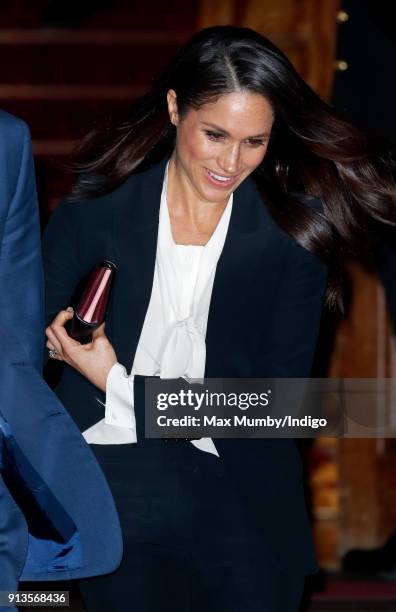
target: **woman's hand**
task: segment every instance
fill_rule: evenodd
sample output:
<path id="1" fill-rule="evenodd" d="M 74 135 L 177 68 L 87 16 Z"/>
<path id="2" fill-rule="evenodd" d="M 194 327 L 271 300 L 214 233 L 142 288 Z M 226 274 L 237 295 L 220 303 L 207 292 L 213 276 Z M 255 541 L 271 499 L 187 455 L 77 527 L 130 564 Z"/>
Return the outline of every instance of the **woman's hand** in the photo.
<path id="1" fill-rule="evenodd" d="M 118 361 L 114 350 L 104 332 L 105 323 L 92 333 L 92 342 L 88 344 L 83 345 L 69 336 L 64 327 L 66 323 L 73 317 L 73 310 L 70 306 L 67 310 L 60 311 L 56 317 L 46 330 L 48 341 L 46 345 L 51 351 L 56 351 L 52 358 L 65 362 L 71 366 L 88 379 L 92 383 L 100 389 L 105 392 L 107 377 L 113 365 Z"/>

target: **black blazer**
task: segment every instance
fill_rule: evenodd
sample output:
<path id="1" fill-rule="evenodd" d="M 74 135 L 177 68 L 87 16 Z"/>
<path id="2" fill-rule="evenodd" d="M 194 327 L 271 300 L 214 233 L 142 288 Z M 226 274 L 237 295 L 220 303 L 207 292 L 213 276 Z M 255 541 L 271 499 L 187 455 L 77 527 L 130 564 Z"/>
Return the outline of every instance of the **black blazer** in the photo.
<path id="1" fill-rule="evenodd" d="M 205 375 L 209 377 L 309 377 L 319 325 L 326 282 L 326 268 L 318 258 L 302 248 L 275 224 L 249 177 L 235 190 L 233 208 L 226 241 L 217 267 L 209 313 L 206 340 L 207 353 Z M 106 332 L 114 346 L 119 361 L 130 371 L 151 295 L 156 252 L 160 198 L 166 160 L 144 172 L 134 174 L 120 187 L 108 195 L 86 201 L 61 203 L 53 215 L 44 235 L 44 257 L 46 284 L 46 316 L 49 323 L 60 309 L 66 308 L 78 283 L 98 261 L 107 258 L 115 262 L 118 270 L 106 324 Z M 287 439 L 244 440 L 216 439 L 216 447 L 233 474 L 235 483 L 262 529 L 265 544 L 283 569 L 304 573 L 315 571 L 316 567 L 303 495 L 301 465 L 294 441 Z M 104 395 L 73 369 L 66 365 L 57 393 L 82 431 L 103 417 L 103 408 L 97 400 L 105 401 Z"/>

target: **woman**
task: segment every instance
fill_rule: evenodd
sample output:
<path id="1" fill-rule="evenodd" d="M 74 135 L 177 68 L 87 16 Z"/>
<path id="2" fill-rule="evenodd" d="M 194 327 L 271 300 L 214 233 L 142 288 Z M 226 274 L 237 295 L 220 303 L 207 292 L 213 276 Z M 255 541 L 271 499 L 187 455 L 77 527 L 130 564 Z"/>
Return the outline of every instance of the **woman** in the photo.
<path id="1" fill-rule="evenodd" d="M 119 569 L 109 576 L 81 581 L 81 588 L 88 610 L 206 610 L 286 612 L 298 609 L 305 575 L 316 568 L 303 497 L 299 458 L 292 440 L 151 440 L 144 437 L 144 376 L 176 377 L 307 377 L 310 371 L 324 298 L 331 304 L 340 303 L 340 276 L 345 253 L 358 249 L 369 221 L 395 222 L 389 174 L 386 163 L 372 158 L 365 137 L 320 100 L 297 74 L 287 58 L 267 40 L 252 30 L 217 26 L 203 31 L 191 39 L 147 94 L 134 107 L 129 122 L 88 139 L 79 168 L 81 176 L 72 201 L 59 205 L 46 231 L 44 249 L 46 266 L 48 345 L 53 357 L 66 363 L 58 393 L 91 445 L 108 479 L 119 512 L 124 538 L 124 558 Z M 92 344 L 83 346 L 69 338 L 63 326 L 73 313 L 67 307 L 77 284 L 98 261 L 108 258 L 119 268 L 105 329 L 96 331 Z"/>

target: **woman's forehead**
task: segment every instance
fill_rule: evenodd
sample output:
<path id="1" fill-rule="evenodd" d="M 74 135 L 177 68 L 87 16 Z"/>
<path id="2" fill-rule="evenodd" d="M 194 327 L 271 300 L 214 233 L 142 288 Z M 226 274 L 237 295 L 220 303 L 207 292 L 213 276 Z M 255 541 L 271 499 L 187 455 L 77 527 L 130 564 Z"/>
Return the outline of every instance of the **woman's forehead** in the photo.
<path id="1" fill-rule="evenodd" d="M 274 118 L 273 110 L 269 102 L 263 95 L 250 92 L 240 91 L 242 92 L 234 92 L 222 95 L 213 102 L 210 102 L 203 105 L 196 111 L 196 118 L 201 123 L 209 123 L 214 124 L 219 128 L 231 134 L 242 129 L 250 135 L 255 135 L 264 134 L 270 131 Z"/>

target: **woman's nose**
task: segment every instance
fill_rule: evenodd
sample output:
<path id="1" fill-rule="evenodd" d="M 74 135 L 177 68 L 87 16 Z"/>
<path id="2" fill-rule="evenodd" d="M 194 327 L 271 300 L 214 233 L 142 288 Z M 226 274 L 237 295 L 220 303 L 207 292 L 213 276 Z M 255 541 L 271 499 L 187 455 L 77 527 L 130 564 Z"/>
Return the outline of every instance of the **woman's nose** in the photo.
<path id="1" fill-rule="evenodd" d="M 240 151 L 239 146 L 232 146 L 227 149 L 222 156 L 219 161 L 219 165 L 222 170 L 226 173 L 232 175 L 230 174 L 235 174 L 239 171 L 240 157 Z"/>

